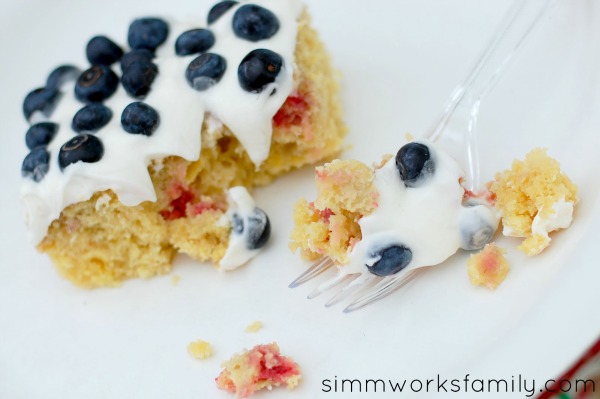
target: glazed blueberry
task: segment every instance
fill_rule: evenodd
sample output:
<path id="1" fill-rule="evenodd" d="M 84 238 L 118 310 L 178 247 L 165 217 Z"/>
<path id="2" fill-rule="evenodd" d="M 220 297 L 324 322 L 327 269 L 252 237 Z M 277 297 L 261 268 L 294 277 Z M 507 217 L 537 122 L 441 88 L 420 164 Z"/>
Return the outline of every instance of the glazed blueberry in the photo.
<path id="1" fill-rule="evenodd" d="M 186 71 L 186 78 L 191 87 L 199 91 L 203 91 L 208 89 L 220 81 L 224 74 L 226 69 L 226 62 L 224 58 L 216 54 L 210 53 L 205 53 L 194 59 L 189 65 Z"/>
<path id="2" fill-rule="evenodd" d="M 247 222 L 248 234 L 247 238 L 248 240 L 246 244 L 248 249 L 252 250 L 262 248 L 266 244 L 269 239 L 271 231 L 270 221 L 266 213 L 261 208 L 255 208 L 251 216 L 248 217 Z"/>
<path id="3" fill-rule="evenodd" d="M 23 102 L 23 111 L 25 118 L 29 121 L 34 112 L 39 111 L 43 113 L 47 118 L 52 113 L 61 96 L 59 91 L 51 88 L 39 88 L 28 93 Z"/>
<path id="4" fill-rule="evenodd" d="M 156 65 L 151 62 L 139 61 L 129 65 L 123 72 L 121 79 L 121 83 L 128 94 L 136 98 L 142 98 L 147 95 L 158 73 L 158 69 Z"/>
<path id="5" fill-rule="evenodd" d="M 234 233 L 239 235 L 243 233 L 244 227 L 244 223 L 243 219 L 238 213 L 234 213 L 231 219 L 232 229 Z"/>
<path id="6" fill-rule="evenodd" d="M 232 23 L 235 35 L 243 39 L 254 42 L 270 38 L 276 34 L 280 26 L 278 18 L 269 10 L 259 6 L 251 4 L 248 4 L 241 7 L 235 12 Z"/>
<path id="7" fill-rule="evenodd" d="M 59 153 L 58 160 L 59 166 L 62 172 L 67 166 L 79 162 L 93 163 L 97 162 L 101 159 L 104 153 L 104 148 L 100 139 L 92 135 L 84 134 L 80 134 L 66 142 L 61 148 Z"/>
<path id="8" fill-rule="evenodd" d="M 471 204 L 467 203 L 465 206 L 464 212 L 460 222 L 461 244 L 461 248 L 467 250 L 478 250 L 484 247 L 487 243 L 491 241 L 494 235 L 496 228 L 490 225 L 488 221 L 482 216 L 482 212 L 477 212 L 482 209 L 485 205 L 477 204 Z M 491 212 L 488 207 L 485 211 Z"/>
<path id="9" fill-rule="evenodd" d="M 117 90 L 119 79 L 115 73 L 108 67 L 103 65 L 96 65 L 83 72 L 77 80 L 75 87 L 75 95 L 77 99 L 85 103 L 100 102 L 110 97 Z"/>
<path id="10" fill-rule="evenodd" d="M 44 177 L 48 171 L 49 167 L 50 154 L 44 147 L 39 147 L 32 150 L 25 158 L 22 164 L 22 176 L 26 178 L 30 178 L 36 182 L 40 182 Z"/>
<path id="11" fill-rule="evenodd" d="M 176 39 L 175 48 L 176 54 L 182 56 L 200 53 L 207 51 L 215 44 L 215 38 L 212 32 L 206 29 L 193 29 L 183 33 Z"/>
<path id="12" fill-rule="evenodd" d="M 155 51 L 157 47 L 164 43 L 167 38 L 169 31 L 168 25 L 164 20 L 157 18 L 141 18 L 133 21 L 129 27 L 128 36 L 128 43 L 132 49 L 146 49 L 151 51 Z"/>
<path id="13" fill-rule="evenodd" d="M 48 145 L 56 135 L 59 126 L 57 124 L 49 122 L 42 122 L 31 126 L 26 133 L 25 138 L 26 144 L 28 148 L 32 150 L 37 147 L 44 146 Z"/>
<path id="14" fill-rule="evenodd" d="M 123 111 L 121 117 L 121 123 L 124 130 L 129 133 L 146 135 L 147 136 L 151 136 L 159 125 L 160 121 L 159 116 L 155 109 L 145 103 L 139 102 L 135 102 L 128 105 Z"/>
<path id="15" fill-rule="evenodd" d="M 119 60 L 123 55 L 123 50 L 115 43 L 106 36 L 94 36 L 88 43 L 86 47 L 86 54 L 87 58 L 92 65 L 110 65 Z"/>
<path id="16" fill-rule="evenodd" d="M 245 90 L 255 93 L 259 93 L 263 90 L 265 86 L 275 81 L 283 66 L 283 60 L 281 56 L 272 51 L 264 49 L 258 49 L 252 51 L 243 59 L 238 68 L 238 79 L 241 86 Z"/>
<path id="17" fill-rule="evenodd" d="M 424 144 L 413 142 L 405 145 L 399 150 L 396 156 L 396 165 L 399 171 L 401 179 L 407 187 L 416 187 L 422 179 L 430 174 L 434 173 L 435 168 L 435 164 L 431 156 L 429 148 Z"/>
<path id="18" fill-rule="evenodd" d="M 93 133 L 108 124 L 112 117 L 112 111 L 104 105 L 100 103 L 92 103 L 80 109 L 73 118 L 71 127 L 76 133 Z"/>
<path id="19" fill-rule="evenodd" d="M 137 50 L 133 50 L 123 55 L 120 62 L 122 70 L 125 70 L 131 65 L 138 62 L 150 63 L 154 57 L 154 55 L 152 51 L 145 49 L 139 49 Z"/>
<path id="20" fill-rule="evenodd" d="M 378 276 L 389 276 L 397 273 L 404 269 L 409 264 L 412 259 L 412 253 L 410 249 L 402 245 L 392 245 L 376 252 L 370 255 L 373 258 L 380 258 L 371 266 L 367 266 L 369 272 Z"/>
<path id="21" fill-rule="evenodd" d="M 50 89 L 59 90 L 64 86 L 67 82 L 74 81 L 78 78 L 81 72 L 77 67 L 70 65 L 61 65 L 53 70 L 47 78 L 46 87 Z"/>
<path id="22" fill-rule="evenodd" d="M 212 7 L 208 14 L 207 20 L 208 24 L 212 24 L 231 8 L 237 4 L 237 1 L 233 1 L 225 0 L 227 1 L 222 1 L 218 3 Z"/>

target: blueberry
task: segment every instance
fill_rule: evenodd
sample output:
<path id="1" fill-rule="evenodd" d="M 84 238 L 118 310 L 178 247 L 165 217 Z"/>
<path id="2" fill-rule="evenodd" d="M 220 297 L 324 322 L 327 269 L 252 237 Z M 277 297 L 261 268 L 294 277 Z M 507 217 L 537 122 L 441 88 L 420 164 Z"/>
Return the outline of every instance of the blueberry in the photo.
<path id="1" fill-rule="evenodd" d="M 203 91 L 208 89 L 220 81 L 224 74 L 227 66 L 224 58 L 216 54 L 210 53 L 205 53 L 194 59 L 189 65 L 186 71 L 186 78 L 191 87 L 199 91 Z"/>
<path id="2" fill-rule="evenodd" d="M 496 226 L 490 225 L 490 221 L 488 220 L 478 211 L 483 209 L 490 213 L 492 212 L 484 205 L 468 205 L 463 209 L 467 211 L 461 219 L 460 223 L 461 243 L 461 248 L 467 250 L 478 250 L 484 247 L 487 243 L 491 241 L 496 230 Z"/>
<path id="3" fill-rule="evenodd" d="M 208 14 L 207 20 L 208 24 L 212 24 L 231 8 L 239 2 L 235 1 L 225 0 L 227 1 L 222 1 L 214 5 L 211 9 Z"/>
<path id="4" fill-rule="evenodd" d="M 88 43 L 86 47 L 86 54 L 87 58 L 92 65 L 110 65 L 119 60 L 123 55 L 123 50 L 115 43 L 106 36 L 94 36 Z"/>
<path id="5" fill-rule="evenodd" d="M 123 111 L 121 117 L 121 123 L 124 130 L 129 133 L 146 135 L 147 136 L 151 136 L 159 125 L 160 121 L 159 116 L 155 109 L 148 105 L 142 102 L 135 102 L 128 105 Z"/>
<path id="6" fill-rule="evenodd" d="M 53 70 L 47 78 L 46 87 L 50 89 L 59 90 L 69 81 L 75 81 L 79 76 L 82 72 L 77 67 L 70 65 L 61 65 Z"/>
<path id="7" fill-rule="evenodd" d="M 155 51 L 157 47 L 164 43 L 167 38 L 169 31 L 168 25 L 164 20 L 157 18 L 141 18 L 133 21 L 129 27 L 128 36 L 128 43 L 132 49 L 146 49 L 151 51 Z"/>
<path id="8" fill-rule="evenodd" d="M 43 113 L 48 118 L 55 108 L 61 96 L 59 91 L 51 88 L 39 88 L 28 93 L 23 102 L 23 111 L 25 118 L 29 121 L 34 112 L 39 111 Z"/>
<path id="9" fill-rule="evenodd" d="M 238 68 L 238 79 L 241 86 L 244 90 L 255 93 L 260 93 L 267 84 L 274 82 L 277 76 L 281 70 L 283 65 L 283 60 L 281 56 L 272 51 L 264 49 L 258 49 L 252 51 L 243 59 Z"/>
<path id="10" fill-rule="evenodd" d="M 52 140 L 55 136 L 57 132 L 59 127 L 57 124 L 49 122 L 42 122 L 31 126 L 26 133 L 25 138 L 26 144 L 29 149 L 33 149 L 37 147 L 44 146 L 48 145 Z"/>
<path id="11" fill-rule="evenodd" d="M 410 249 L 402 245 L 392 245 L 371 254 L 371 258 L 380 258 L 371 266 L 367 266 L 369 272 L 378 276 L 389 276 L 397 273 L 406 268 L 412 259 L 412 253 Z"/>
<path id="12" fill-rule="evenodd" d="M 247 240 L 248 240 L 246 244 L 248 249 L 252 250 L 261 248 L 266 244 L 269 239 L 271 231 L 270 221 L 266 213 L 261 208 L 255 208 L 253 213 L 247 219 L 247 225 L 248 231 Z"/>
<path id="13" fill-rule="evenodd" d="M 96 65 L 83 72 L 78 79 L 75 86 L 75 95 L 77 99 L 85 103 L 100 102 L 110 97 L 117 90 L 119 79 L 115 73 L 108 67 L 103 65 Z"/>
<path id="14" fill-rule="evenodd" d="M 93 163 L 99 161 L 102 157 L 104 153 L 104 148 L 100 139 L 92 135 L 84 134 L 80 134 L 66 142 L 61 148 L 58 157 L 58 161 L 61 171 L 71 164 L 79 162 Z"/>
<path id="15" fill-rule="evenodd" d="M 183 33 L 176 39 L 175 48 L 176 54 L 182 56 L 200 53 L 207 51 L 215 44 L 215 38 L 212 32 L 206 29 L 193 29 Z"/>
<path id="16" fill-rule="evenodd" d="M 133 50 L 123 55 L 120 62 L 122 70 L 126 69 L 131 65 L 138 62 L 150 63 L 154 57 L 154 55 L 152 51 L 145 49 L 139 49 L 137 50 Z"/>
<path id="17" fill-rule="evenodd" d="M 44 147 L 39 147 L 32 150 L 24 159 L 22 166 L 22 176 L 27 178 L 27 177 L 32 179 L 36 182 L 40 182 L 45 176 L 49 169 L 50 154 Z"/>
<path id="18" fill-rule="evenodd" d="M 265 39 L 269 39 L 276 34 L 280 26 L 278 18 L 269 10 L 259 6 L 251 4 L 248 4 L 241 7 L 235 12 L 232 23 L 235 35 L 240 38 L 255 42 Z"/>
<path id="19" fill-rule="evenodd" d="M 123 72 L 121 79 L 121 83 L 128 94 L 136 98 L 142 98 L 147 95 L 151 88 L 151 86 L 158 73 L 158 68 L 154 63 L 145 61 L 139 61 L 129 65 Z"/>
<path id="20" fill-rule="evenodd" d="M 108 124 L 112 117 L 112 111 L 104 105 L 100 103 L 92 103 L 81 108 L 74 116 L 71 125 L 73 130 L 78 133 L 93 133 Z"/>
<path id="21" fill-rule="evenodd" d="M 435 164 L 431 156 L 429 148 L 424 144 L 412 142 L 405 145 L 399 150 L 396 156 L 396 165 L 399 171 L 401 179 L 407 187 L 416 187 L 424 177 L 434 173 L 435 168 Z"/>
<path id="22" fill-rule="evenodd" d="M 238 213 L 234 213 L 231 218 L 232 229 L 234 233 L 239 235 L 243 233 L 244 227 L 244 222 L 242 218 Z"/>

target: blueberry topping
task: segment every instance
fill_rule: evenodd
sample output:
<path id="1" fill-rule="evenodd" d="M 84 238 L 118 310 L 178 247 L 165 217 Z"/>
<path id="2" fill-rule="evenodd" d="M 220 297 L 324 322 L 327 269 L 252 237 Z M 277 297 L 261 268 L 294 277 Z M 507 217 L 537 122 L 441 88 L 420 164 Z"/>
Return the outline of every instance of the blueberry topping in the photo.
<path id="1" fill-rule="evenodd" d="M 86 47 L 86 52 L 87 58 L 92 65 L 110 65 L 119 60 L 123 55 L 123 50 L 115 43 L 106 36 L 94 36 L 88 43 Z"/>
<path id="2" fill-rule="evenodd" d="M 73 118 L 71 127 L 76 133 L 93 133 L 108 124 L 112 117 L 112 111 L 104 105 L 100 103 L 92 103 L 80 109 Z"/>
<path id="3" fill-rule="evenodd" d="M 490 225 L 481 214 L 476 211 L 486 205 L 467 205 L 465 210 L 468 211 L 464 215 L 460 222 L 461 244 L 461 248 L 467 250 L 478 250 L 484 247 L 487 243 L 491 241 L 495 233 L 496 227 Z"/>
<path id="4" fill-rule="evenodd" d="M 169 31 L 168 25 L 164 20 L 157 18 L 141 18 L 133 21 L 129 27 L 128 36 L 128 43 L 132 49 L 146 49 L 151 51 L 155 51 L 157 47 L 164 43 L 167 38 Z"/>
<path id="5" fill-rule="evenodd" d="M 23 111 L 25 118 L 29 121 L 34 112 L 39 111 L 43 113 L 47 118 L 52 113 L 61 96 L 59 91 L 49 88 L 39 88 L 28 93 L 23 102 Z"/>
<path id="6" fill-rule="evenodd" d="M 402 245 L 393 245 L 371 254 L 371 258 L 380 258 L 371 266 L 367 266 L 369 272 L 378 276 L 389 276 L 397 273 L 404 269 L 409 264 L 412 259 L 412 253 L 410 249 Z"/>
<path id="7" fill-rule="evenodd" d="M 207 51 L 215 44 L 215 38 L 212 32 L 206 29 L 193 29 L 183 33 L 176 39 L 175 48 L 176 54 L 182 56 L 200 53 Z"/>
<path id="8" fill-rule="evenodd" d="M 48 145 L 56 135 L 59 126 L 57 124 L 49 122 L 42 122 L 31 126 L 26 133 L 25 138 L 26 144 L 29 149 L 33 149 L 37 147 L 44 146 Z"/>
<path id="9" fill-rule="evenodd" d="M 239 8 L 234 15 L 232 24 L 235 35 L 243 39 L 254 42 L 270 38 L 276 34 L 280 26 L 278 18 L 269 10 L 259 6 L 251 4 L 247 4 Z"/>
<path id="10" fill-rule="evenodd" d="M 435 168 L 435 164 L 431 157 L 429 148 L 424 144 L 412 142 L 405 145 L 399 150 L 396 156 L 396 165 L 399 171 L 401 179 L 407 187 L 416 187 L 424 177 L 434 173 Z"/>
<path id="11" fill-rule="evenodd" d="M 248 217 L 247 222 L 248 233 L 247 238 L 247 248 L 251 250 L 262 248 L 266 244 L 270 237 L 271 229 L 270 221 L 266 213 L 261 208 L 255 208 L 253 213 Z"/>
<path id="12" fill-rule="evenodd" d="M 238 69 L 238 79 L 241 86 L 244 90 L 255 93 L 260 93 L 266 85 L 274 82 L 282 68 L 283 64 L 283 60 L 281 56 L 272 51 L 264 49 L 258 49 L 250 52 L 241 62 Z"/>
<path id="13" fill-rule="evenodd" d="M 224 74 L 226 69 L 226 62 L 224 58 L 214 53 L 205 53 L 194 59 L 189 65 L 186 71 L 186 78 L 191 87 L 199 91 L 203 91 L 208 89 L 220 81 Z"/>
<path id="14" fill-rule="evenodd" d="M 61 148 L 58 157 L 58 161 L 61 171 L 71 164 L 79 162 L 93 163 L 99 161 L 102 157 L 104 153 L 104 148 L 100 139 L 92 135 L 85 134 L 81 134 L 66 142 Z"/>
<path id="15" fill-rule="evenodd" d="M 243 233 L 244 227 L 244 222 L 242 218 L 238 213 L 234 213 L 232 216 L 231 222 L 232 226 L 232 229 L 234 233 L 239 235 Z"/>
<path id="16" fill-rule="evenodd" d="M 123 55 L 120 62 L 122 70 L 126 70 L 129 66 L 137 62 L 150 63 L 154 57 L 154 55 L 152 51 L 145 49 L 139 49 L 137 50 L 133 50 Z"/>
<path id="17" fill-rule="evenodd" d="M 59 90 L 64 86 L 67 82 L 74 81 L 78 78 L 81 72 L 77 67 L 70 65 L 61 65 L 53 70 L 47 78 L 46 87 L 50 89 Z"/>
<path id="18" fill-rule="evenodd" d="M 77 99 L 85 103 L 100 102 L 110 97 L 117 89 L 119 80 L 117 76 L 109 67 L 102 65 L 96 65 L 83 72 L 78 79 L 75 86 L 75 95 Z"/>
<path id="19" fill-rule="evenodd" d="M 129 65 L 123 72 L 121 79 L 121 83 L 128 94 L 136 98 L 142 98 L 147 95 L 151 88 L 151 86 L 158 73 L 158 69 L 156 65 L 151 62 L 139 61 Z"/>
<path id="20" fill-rule="evenodd" d="M 24 159 L 22 166 L 22 176 L 26 178 L 31 178 L 36 182 L 40 182 L 44 177 L 48 171 L 49 167 L 50 154 L 44 147 L 39 147 L 32 150 Z"/>
<path id="21" fill-rule="evenodd" d="M 212 24 L 231 8 L 237 4 L 237 1 L 233 1 L 225 0 L 227 1 L 222 1 L 214 5 L 209 12 L 207 20 L 208 24 Z"/>
<path id="22" fill-rule="evenodd" d="M 139 102 L 135 102 L 128 105 L 123 111 L 121 117 L 121 123 L 124 130 L 129 133 L 146 135 L 147 136 L 151 136 L 159 125 L 160 121 L 159 116 L 155 109 L 145 103 Z"/>

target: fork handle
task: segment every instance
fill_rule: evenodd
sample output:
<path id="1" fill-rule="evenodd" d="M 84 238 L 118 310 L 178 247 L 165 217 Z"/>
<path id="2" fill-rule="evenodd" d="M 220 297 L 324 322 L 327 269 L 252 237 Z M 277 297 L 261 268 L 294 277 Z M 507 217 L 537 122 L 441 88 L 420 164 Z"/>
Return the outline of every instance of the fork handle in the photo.
<path id="1" fill-rule="evenodd" d="M 434 125 L 425 136 L 429 140 L 436 141 L 444 135 L 448 136 L 447 128 L 457 109 L 461 107 L 465 109 L 462 125 L 454 135 L 455 146 L 461 146 L 465 159 L 467 176 L 465 182 L 468 189 L 475 191 L 480 188 L 479 173 L 479 158 L 477 149 L 476 130 L 477 117 L 482 99 L 489 94 L 502 75 L 508 68 L 525 41 L 547 12 L 554 0 L 515 0 L 480 55 L 464 81 L 455 88 L 447 101 L 442 113 Z"/>

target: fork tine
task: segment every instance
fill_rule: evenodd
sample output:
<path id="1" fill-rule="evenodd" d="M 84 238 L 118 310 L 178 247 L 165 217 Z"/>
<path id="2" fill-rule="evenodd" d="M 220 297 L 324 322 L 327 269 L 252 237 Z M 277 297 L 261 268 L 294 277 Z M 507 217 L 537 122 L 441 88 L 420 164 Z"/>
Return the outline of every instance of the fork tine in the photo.
<path id="1" fill-rule="evenodd" d="M 400 272 L 400 275 L 397 275 L 384 278 L 381 282 L 372 287 L 369 291 L 361 295 L 354 301 L 344 309 L 344 313 L 348 313 L 362 308 L 385 297 L 406 284 L 416 276 L 418 270 L 411 270 L 404 272 Z"/>
<path id="2" fill-rule="evenodd" d="M 354 280 L 360 276 L 360 274 L 350 274 L 342 275 L 344 274 L 339 274 L 334 277 L 326 281 L 313 290 L 307 297 L 308 299 L 312 299 L 316 297 L 322 293 L 331 289 L 339 285 L 351 284 L 353 280 Z"/>
<path id="3" fill-rule="evenodd" d="M 362 274 L 357 278 L 353 280 L 350 284 L 345 287 L 332 297 L 325 305 L 325 307 L 330 307 L 342 301 L 348 297 L 353 293 L 357 293 L 369 288 L 372 282 L 376 282 L 379 277 L 373 275 L 367 274 Z"/>
<path id="4" fill-rule="evenodd" d="M 316 262 L 307 270 L 296 279 L 289 285 L 289 288 L 293 288 L 297 287 L 321 274 L 333 266 L 335 265 L 332 259 L 328 257 L 325 257 L 320 259 Z"/>

